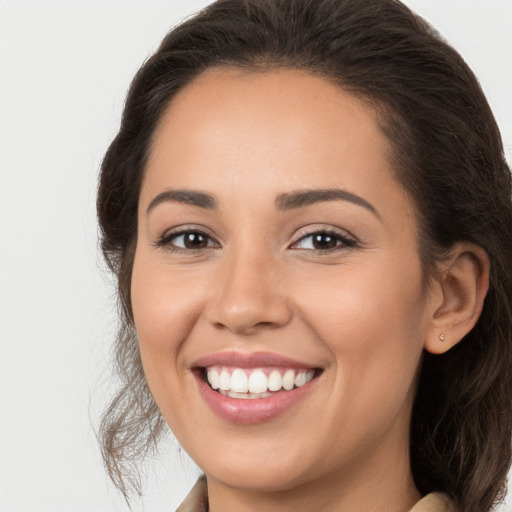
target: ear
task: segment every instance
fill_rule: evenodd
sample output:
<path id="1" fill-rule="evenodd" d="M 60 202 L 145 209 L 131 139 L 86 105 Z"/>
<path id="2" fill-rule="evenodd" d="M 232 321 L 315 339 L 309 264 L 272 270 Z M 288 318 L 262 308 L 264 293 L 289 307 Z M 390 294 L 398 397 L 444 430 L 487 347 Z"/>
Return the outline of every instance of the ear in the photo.
<path id="1" fill-rule="evenodd" d="M 467 243 L 459 243 L 454 246 L 449 260 L 441 263 L 438 274 L 433 280 L 433 313 L 430 320 L 430 324 L 425 342 L 425 348 L 429 353 L 438 354 L 446 352 L 460 341 L 475 325 L 480 315 L 489 284 L 489 259 L 485 250 L 475 244 Z"/>

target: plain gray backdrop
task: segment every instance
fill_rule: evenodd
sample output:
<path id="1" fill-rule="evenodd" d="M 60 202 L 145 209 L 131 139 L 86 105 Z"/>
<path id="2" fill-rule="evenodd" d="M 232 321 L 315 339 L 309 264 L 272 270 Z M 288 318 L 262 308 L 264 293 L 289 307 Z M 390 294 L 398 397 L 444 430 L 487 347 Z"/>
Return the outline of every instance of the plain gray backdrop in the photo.
<path id="1" fill-rule="evenodd" d="M 116 320 L 112 283 L 103 269 L 98 250 L 95 211 L 95 193 L 98 169 L 103 154 L 118 127 L 125 92 L 134 73 L 172 26 L 209 2 L 205 0 L 131 1 L 50 1 L 0 0 L 0 453 L 0 512 L 125 511 L 129 510 L 105 477 L 93 428 L 112 391 L 109 361 Z M 512 48 L 512 0 L 407 0 L 407 4 L 425 17 L 460 51 L 480 79 L 501 128 L 510 163 L 512 152 L 511 52 Z M 134 502 L 133 510 L 174 511 L 199 472 L 173 441 L 164 443 L 161 456 L 147 472 L 150 483 L 145 498 Z"/>

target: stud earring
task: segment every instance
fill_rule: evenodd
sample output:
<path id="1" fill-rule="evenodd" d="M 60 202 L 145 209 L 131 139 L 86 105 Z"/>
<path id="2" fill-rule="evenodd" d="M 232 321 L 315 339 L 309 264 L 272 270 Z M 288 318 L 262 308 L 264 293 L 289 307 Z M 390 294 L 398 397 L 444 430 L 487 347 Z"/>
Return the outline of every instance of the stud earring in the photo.
<path id="1" fill-rule="evenodd" d="M 446 341 L 445 340 L 445 334 L 443 331 L 439 336 L 439 340 L 442 342 Z"/>

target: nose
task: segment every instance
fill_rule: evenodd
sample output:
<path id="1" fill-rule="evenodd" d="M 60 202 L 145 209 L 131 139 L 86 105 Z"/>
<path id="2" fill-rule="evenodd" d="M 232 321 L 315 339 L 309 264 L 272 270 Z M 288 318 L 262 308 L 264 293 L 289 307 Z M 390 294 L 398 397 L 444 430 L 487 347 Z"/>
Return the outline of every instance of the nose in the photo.
<path id="1" fill-rule="evenodd" d="M 249 249 L 245 251 L 239 251 L 222 261 L 215 281 L 216 289 L 211 292 L 211 299 L 207 308 L 209 321 L 217 328 L 226 329 L 237 334 L 249 335 L 258 333 L 263 330 L 274 329 L 285 325 L 291 320 L 291 309 L 287 300 L 282 268 L 271 256 L 257 253 Z"/>

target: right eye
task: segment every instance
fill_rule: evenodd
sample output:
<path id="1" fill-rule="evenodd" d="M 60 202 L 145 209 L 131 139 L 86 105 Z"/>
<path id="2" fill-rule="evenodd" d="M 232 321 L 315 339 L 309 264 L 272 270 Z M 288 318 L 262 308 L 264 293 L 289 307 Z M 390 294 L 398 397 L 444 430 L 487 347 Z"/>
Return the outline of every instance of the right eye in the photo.
<path id="1" fill-rule="evenodd" d="M 156 246 L 163 247 L 171 251 L 189 253 L 199 251 L 203 249 L 219 247 L 219 244 L 215 241 L 205 232 L 198 230 L 188 230 L 183 230 L 168 233 L 163 236 L 157 241 Z"/>

